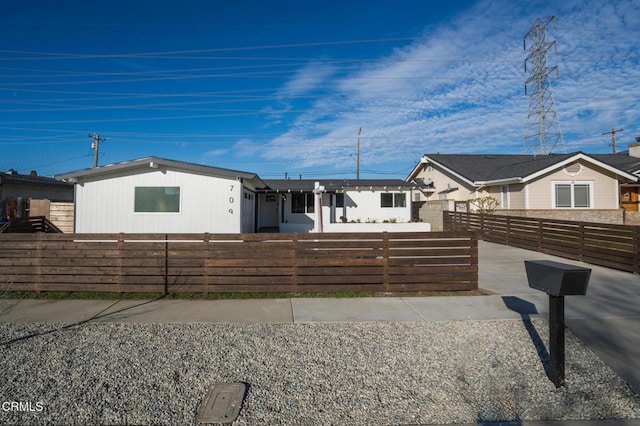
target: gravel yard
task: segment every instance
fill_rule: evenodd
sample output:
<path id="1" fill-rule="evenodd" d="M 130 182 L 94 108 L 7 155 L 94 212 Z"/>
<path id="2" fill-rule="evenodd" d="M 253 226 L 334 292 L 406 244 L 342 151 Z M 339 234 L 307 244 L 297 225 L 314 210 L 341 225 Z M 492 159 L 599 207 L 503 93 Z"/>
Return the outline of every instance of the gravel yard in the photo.
<path id="1" fill-rule="evenodd" d="M 215 383 L 241 381 L 250 385 L 237 424 L 339 425 L 438 424 L 499 420 L 640 418 L 640 398 L 569 331 L 566 332 L 566 388 L 556 389 L 546 376 L 541 358 L 546 349 L 533 343 L 537 334 L 547 346 L 547 322 L 536 319 L 527 326 L 523 321 L 503 320 L 499 321 L 454 321 L 413 323 L 229 324 L 195 323 L 191 324 L 93 323 L 66 327 L 62 324 L 0 324 L 2 375 L 0 382 L 0 402 L 31 402 L 33 411 L 0 410 L 0 424 L 196 424 L 197 409 L 208 388 Z"/>

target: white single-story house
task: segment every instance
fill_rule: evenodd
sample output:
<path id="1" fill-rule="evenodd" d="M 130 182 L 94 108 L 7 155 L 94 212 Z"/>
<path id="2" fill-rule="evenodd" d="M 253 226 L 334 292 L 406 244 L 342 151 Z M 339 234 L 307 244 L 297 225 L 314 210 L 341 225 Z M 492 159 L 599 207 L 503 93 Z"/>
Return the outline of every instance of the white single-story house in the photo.
<path id="1" fill-rule="evenodd" d="M 639 178 L 630 167 L 620 167 L 614 158 L 606 155 L 590 155 L 580 152 L 576 153 L 540 155 L 425 154 L 406 179 L 420 186 L 413 194 L 413 202 L 441 200 L 465 201 L 490 196 L 498 201 L 498 209 L 533 210 L 617 210 L 621 206 L 620 187 L 637 183 Z"/>
<path id="2" fill-rule="evenodd" d="M 351 180 L 329 179 L 324 180 L 302 179 L 285 179 L 281 180 L 265 180 L 267 188 L 258 192 L 258 230 L 278 230 L 282 232 L 334 232 L 360 230 L 367 232 L 384 229 L 386 224 L 406 224 L 411 222 L 411 191 L 414 185 L 400 179 L 371 179 Z M 400 230 L 400 225 L 387 227 Z M 426 224 L 422 224 L 423 230 L 428 230 Z"/>
<path id="3" fill-rule="evenodd" d="M 133 233 L 234 233 L 255 232 L 256 190 L 265 188 L 265 184 L 256 174 L 245 172 L 153 157 L 139 159 L 61 174 L 55 177 L 75 184 L 75 233 L 114 233 L 118 232 Z"/>
<path id="4" fill-rule="evenodd" d="M 55 177 L 75 184 L 75 233 L 233 233 L 272 232 L 327 232 L 430 231 L 429 223 L 411 223 L 411 191 L 414 185 L 401 179 L 369 180 L 261 180 L 258 174 L 154 157 L 139 159 L 61 174 Z"/>

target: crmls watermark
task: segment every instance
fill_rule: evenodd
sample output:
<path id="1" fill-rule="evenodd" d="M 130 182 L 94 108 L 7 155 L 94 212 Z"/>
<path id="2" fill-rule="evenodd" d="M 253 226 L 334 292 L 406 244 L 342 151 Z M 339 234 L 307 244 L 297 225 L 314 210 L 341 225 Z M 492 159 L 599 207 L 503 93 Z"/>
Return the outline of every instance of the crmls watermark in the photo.
<path id="1" fill-rule="evenodd" d="M 33 402 L 29 401 L 25 402 L 11 401 L 4 401 L 1 406 L 2 411 L 7 412 L 42 412 L 44 409 L 44 402 Z"/>

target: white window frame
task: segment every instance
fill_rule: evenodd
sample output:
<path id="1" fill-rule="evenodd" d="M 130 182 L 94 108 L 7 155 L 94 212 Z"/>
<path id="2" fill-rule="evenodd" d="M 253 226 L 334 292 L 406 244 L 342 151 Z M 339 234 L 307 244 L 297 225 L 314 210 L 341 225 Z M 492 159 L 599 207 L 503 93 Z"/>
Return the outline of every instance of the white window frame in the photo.
<path id="1" fill-rule="evenodd" d="M 509 209 L 510 207 L 510 195 L 509 186 L 508 184 L 506 185 L 501 185 L 501 197 L 500 201 L 502 210 L 503 209 Z"/>
<path id="2" fill-rule="evenodd" d="M 593 181 L 551 181 L 551 204 L 553 209 L 593 209 L 595 204 L 594 199 L 594 190 Z M 556 203 L 556 185 L 570 185 L 571 207 L 558 207 Z M 589 206 L 585 207 L 575 207 L 575 185 L 584 185 L 588 186 L 589 202 Z"/>

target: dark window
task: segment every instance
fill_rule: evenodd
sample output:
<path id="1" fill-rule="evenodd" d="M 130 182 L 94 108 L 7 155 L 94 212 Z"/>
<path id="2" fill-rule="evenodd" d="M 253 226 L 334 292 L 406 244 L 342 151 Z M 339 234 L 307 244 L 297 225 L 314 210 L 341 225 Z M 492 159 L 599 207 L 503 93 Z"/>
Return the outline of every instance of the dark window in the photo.
<path id="1" fill-rule="evenodd" d="M 381 196 L 381 207 L 393 207 L 393 194 L 391 193 L 382 193 Z"/>
<path id="2" fill-rule="evenodd" d="M 180 210 L 180 187 L 135 187 L 135 191 L 134 212 L 139 213 L 145 213 L 149 212 L 156 213 L 178 213 Z"/>
<path id="3" fill-rule="evenodd" d="M 571 184 L 556 184 L 556 192 L 555 196 L 556 198 L 556 207 L 561 208 L 568 208 L 572 207 L 571 200 Z"/>
<path id="4" fill-rule="evenodd" d="M 343 206 L 344 208 L 344 193 L 336 193 L 335 196 L 336 203 L 336 207 L 342 208 Z"/>
<path id="5" fill-rule="evenodd" d="M 590 208 L 590 189 L 588 184 L 574 184 L 574 206 L 578 208 Z"/>
<path id="6" fill-rule="evenodd" d="M 291 213 L 314 213 L 314 194 L 306 193 L 308 194 L 300 193 L 292 194 Z"/>
<path id="7" fill-rule="evenodd" d="M 385 208 L 398 207 L 406 207 L 406 193 L 381 193 L 381 207 Z"/>

